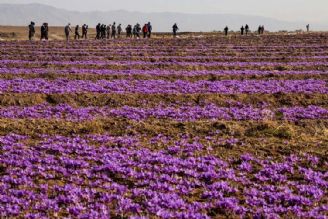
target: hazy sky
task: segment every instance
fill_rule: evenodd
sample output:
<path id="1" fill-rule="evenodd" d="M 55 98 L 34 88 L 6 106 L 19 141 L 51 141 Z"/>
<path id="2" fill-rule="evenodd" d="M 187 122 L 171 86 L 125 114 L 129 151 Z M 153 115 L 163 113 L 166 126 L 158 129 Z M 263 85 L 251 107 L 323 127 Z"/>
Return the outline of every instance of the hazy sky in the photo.
<path id="1" fill-rule="evenodd" d="M 79 11 L 102 10 L 104 11 L 121 9 L 146 12 L 160 12 L 167 11 L 171 12 L 214 13 L 233 13 L 251 15 L 256 15 L 277 18 L 282 20 L 295 21 L 315 22 L 328 23 L 328 0 L 92 0 L 88 1 L 82 0 L 0 0 L 0 3 L 41 3 L 51 5 L 56 7 Z"/>

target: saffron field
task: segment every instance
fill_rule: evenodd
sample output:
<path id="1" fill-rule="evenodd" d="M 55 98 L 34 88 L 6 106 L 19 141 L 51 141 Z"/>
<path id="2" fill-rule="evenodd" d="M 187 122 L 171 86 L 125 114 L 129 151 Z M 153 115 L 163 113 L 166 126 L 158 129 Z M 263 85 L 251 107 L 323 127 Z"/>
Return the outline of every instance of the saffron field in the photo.
<path id="1" fill-rule="evenodd" d="M 328 218 L 328 34 L 323 33 L 293 35 L 271 34 L 262 36 L 232 37 L 210 36 L 196 38 L 132 40 L 123 39 L 103 41 L 54 41 L 44 42 L 6 41 L 0 42 L 0 218 L 9 218 L 214 218 Z"/>

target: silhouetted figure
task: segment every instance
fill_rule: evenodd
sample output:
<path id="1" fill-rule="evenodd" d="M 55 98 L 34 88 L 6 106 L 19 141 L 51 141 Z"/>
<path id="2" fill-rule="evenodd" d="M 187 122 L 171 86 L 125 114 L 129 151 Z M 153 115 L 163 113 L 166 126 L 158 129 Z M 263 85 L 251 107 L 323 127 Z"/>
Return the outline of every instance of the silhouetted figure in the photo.
<path id="1" fill-rule="evenodd" d="M 149 25 L 145 24 L 142 29 L 143 34 L 143 38 L 146 38 L 148 33 L 148 26 Z"/>
<path id="2" fill-rule="evenodd" d="M 70 23 L 67 23 L 69 24 L 65 26 L 64 30 L 66 38 L 66 42 L 67 41 L 69 40 L 69 36 L 70 32 L 72 32 L 70 25 Z"/>
<path id="3" fill-rule="evenodd" d="M 262 25 L 261 30 L 261 34 L 264 34 L 265 30 L 264 25 Z"/>
<path id="4" fill-rule="evenodd" d="M 76 25 L 75 30 L 75 34 L 74 38 L 75 40 L 80 39 L 79 26 L 80 25 Z"/>
<path id="5" fill-rule="evenodd" d="M 28 27 L 29 29 L 29 40 L 32 41 L 33 37 L 34 39 L 35 31 L 35 23 L 32 21 Z"/>
<path id="6" fill-rule="evenodd" d="M 258 28 L 258 34 L 260 35 L 262 31 L 262 27 L 260 25 Z"/>
<path id="7" fill-rule="evenodd" d="M 176 23 L 175 23 L 172 28 L 173 30 L 173 36 L 176 37 L 177 36 L 177 32 L 179 29 Z"/>
<path id="8" fill-rule="evenodd" d="M 116 37 L 116 30 L 117 32 L 116 27 L 116 23 L 114 22 L 112 26 L 112 31 L 111 38 L 115 39 Z"/>
<path id="9" fill-rule="evenodd" d="M 246 35 L 248 35 L 249 29 L 248 23 L 247 25 L 246 23 L 245 30 Z"/>
<path id="10" fill-rule="evenodd" d="M 101 25 L 99 22 L 98 25 L 96 27 L 96 39 L 100 39 L 101 33 Z"/>
<path id="11" fill-rule="evenodd" d="M 307 32 L 311 31 L 310 30 L 310 25 L 308 23 L 306 26 Z"/>
<path id="12" fill-rule="evenodd" d="M 152 26 L 150 22 L 149 21 L 147 25 L 148 31 L 148 38 L 151 38 L 152 30 Z"/>
<path id="13" fill-rule="evenodd" d="M 125 31 L 126 29 L 126 36 L 127 38 L 131 38 L 132 36 L 132 25 L 129 24 L 126 28 Z"/>
<path id="14" fill-rule="evenodd" d="M 224 29 L 225 35 L 226 37 L 228 34 L 229 29 L 227 25 Z"/>
<path id="15" fill-rule="evenodd" d="M 43 23 L 43 25 L 41 27 L 41 38 L 39 39 L 44 40 L 48 40 L 48 36 L 49 30 L 48 23 Z"/>
<path id="16" fill-rule="evenodd" d="M 122 31 L 122 27 L 120 23 L 117 27 L 117 37 L 120 38 Z"/>
<path id="17" fill-rule="evenodd" d="M 82 27 L 82 37 L 83 39 L 87 39 L 88 27 L 88 25 L 84 24 Z"/>
<path id="18" fill-rule="evenodd" d="M 241 35 L 244 35 L 244 31 L 245 29 L 243 25 L 240 30 L 241 30 Z"/>
<path id="19" fill-rule="evenodd" d="M 106 39 L 106 34 L 107 26 L 104 24 L 102 24 L 101 27 L 101 39 Z"/>

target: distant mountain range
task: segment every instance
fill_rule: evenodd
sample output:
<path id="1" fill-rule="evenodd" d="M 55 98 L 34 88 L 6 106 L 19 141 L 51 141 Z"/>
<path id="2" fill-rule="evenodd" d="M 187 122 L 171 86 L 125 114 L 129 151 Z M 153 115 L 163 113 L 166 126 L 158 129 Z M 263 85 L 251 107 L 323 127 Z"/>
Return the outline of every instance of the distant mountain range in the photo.
<path id="1" fill-rule="evenodd" d="M 294 30 L 305 29 L 306 23 L 296 22 L 288 22 L 264 17 L 233 14 L 198 14 L 176 13 L 167 12 L 159 13 L 149 13 L 126 11 L 122 10 L 102 12 L 98 11 L 82 12 L 65 10 L 42 4 L 0 4 L 0 25 L 5 25 L 24 26 L 28 25 L 30 21 L 35 21 L 39 25 L 44 22 L 48 22 L 51 26 L 61 26 L 66 25 L 69 21 L 72 25 L 85 23 L 94 28 L 98 22 L 108 24 L 114 21 L 123 25 L 139 23 L 141 24 L 152 21 L 154 31 L 161 32 L 166 32 L 171 31 L 172 24 L 177 23 L 181 31 L 213 31 L 218 30 L 222 31 L 227 24 L 230 29 L 238 30 L 243 25 L 247 23 L 253 30 L 257 29 L 258 25 L 265 25 L 266 29 L 271 31 L 284 30 Z M 310 25 L 316 29 L 328 29 L 328 25 L 326 26 L 318 24 Z"/>

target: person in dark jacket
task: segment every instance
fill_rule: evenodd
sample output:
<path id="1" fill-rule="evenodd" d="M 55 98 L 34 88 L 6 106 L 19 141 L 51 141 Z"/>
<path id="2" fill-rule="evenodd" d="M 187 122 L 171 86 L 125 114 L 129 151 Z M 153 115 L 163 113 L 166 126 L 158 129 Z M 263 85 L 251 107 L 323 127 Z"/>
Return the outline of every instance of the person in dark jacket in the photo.
<path id="1" fill-rule="evenodd" d="M 28 27 L 29 29 L 29 38 L 30 42 L 34 37 L 35 33 L 35 23 L 32 21 Z"/>
<path id="2" fill-rule="evenodd" d="M 122 27 L 120 23 L 117 28 L 117 37 L 120 38 L 122 31 Z"/>
<path id="3" fill-rule="evenodd" d="M 228 34 L 229 29 L 227 25 L 224 29 L 225 35 L 226 37 Z"/>
<path id="4" fill-rule="evenodd" d="M 40 40 L 48 40 L 48 34 L 49 30 L 48 25 L 47 23 L 43 23 L 43 25 L 41 27 L 41 36 Z"/>
<path id="5" fill-rule="evenodd" d="M 134 26 L 133 31 L 134 38 L 140 38 L 140 35 L 141 27 L 139 23 L 138 23 Z"/>
<path id="6" fill-rule="evenodd" d="M 243 25 L 240 30 L 241 30 L 241 35 L 244 35 L 244 31 L 245 29 Z"/>
<path id="7" fill-rule="evenodd" d="M 245 31 L 246 35 L 248 35 L 249 29 L 249 27 L 247 23 L 245 26 Z"/>
<path id="8" fill-rule="evenodd" d="M 176 23 L 175 23 L 172 28 L 173 30 L 173 37 L 176 37 L 177 36 L 177 32 L 179 29 Z"/>
<path id="9" fill-rule="evenodd" d="M 112 31 L 111 38 L 115 39 L 116 37 L 116 23 L 114 22 L 112 26 Z"/>
<path id="10" fill-rule="evenodd" d="M 311 31 L 310 30 L 310 25 L 308 23 L 306 26 L 307 32 Z"/>
<path id="11" fill-rule="evenodd" d="M 129 24 L 126 28 L 126 36 L 127 38 L 131 38 L 132 36 L 132 25 Z"/>
<path id="12" fill-rule="evenodd" d="M 88 27 L 88 25 L 84 24 L 82 27 L 82 37 L 83 39 L 87 39 Z"/>
<path id="13" fill-rule="evenodd" d="M 75 30 L 75 34 L 74 38 L 75 40 L 80 39 L 79 26 L 80 25 L 76 25 Z"/>
<path id="14" fill-rule="evenodd" d="M 101 25 L 99 22 L 96 27 L 96 39 L 100 39 L 101 31 Z"/>
<path id="15" fill-rule="evenodd" d="M 151 38 L 152 30 L 152 26 L 150 22 L 149 21 L 147 25 L 148 31 L 148 38 Z"/>

